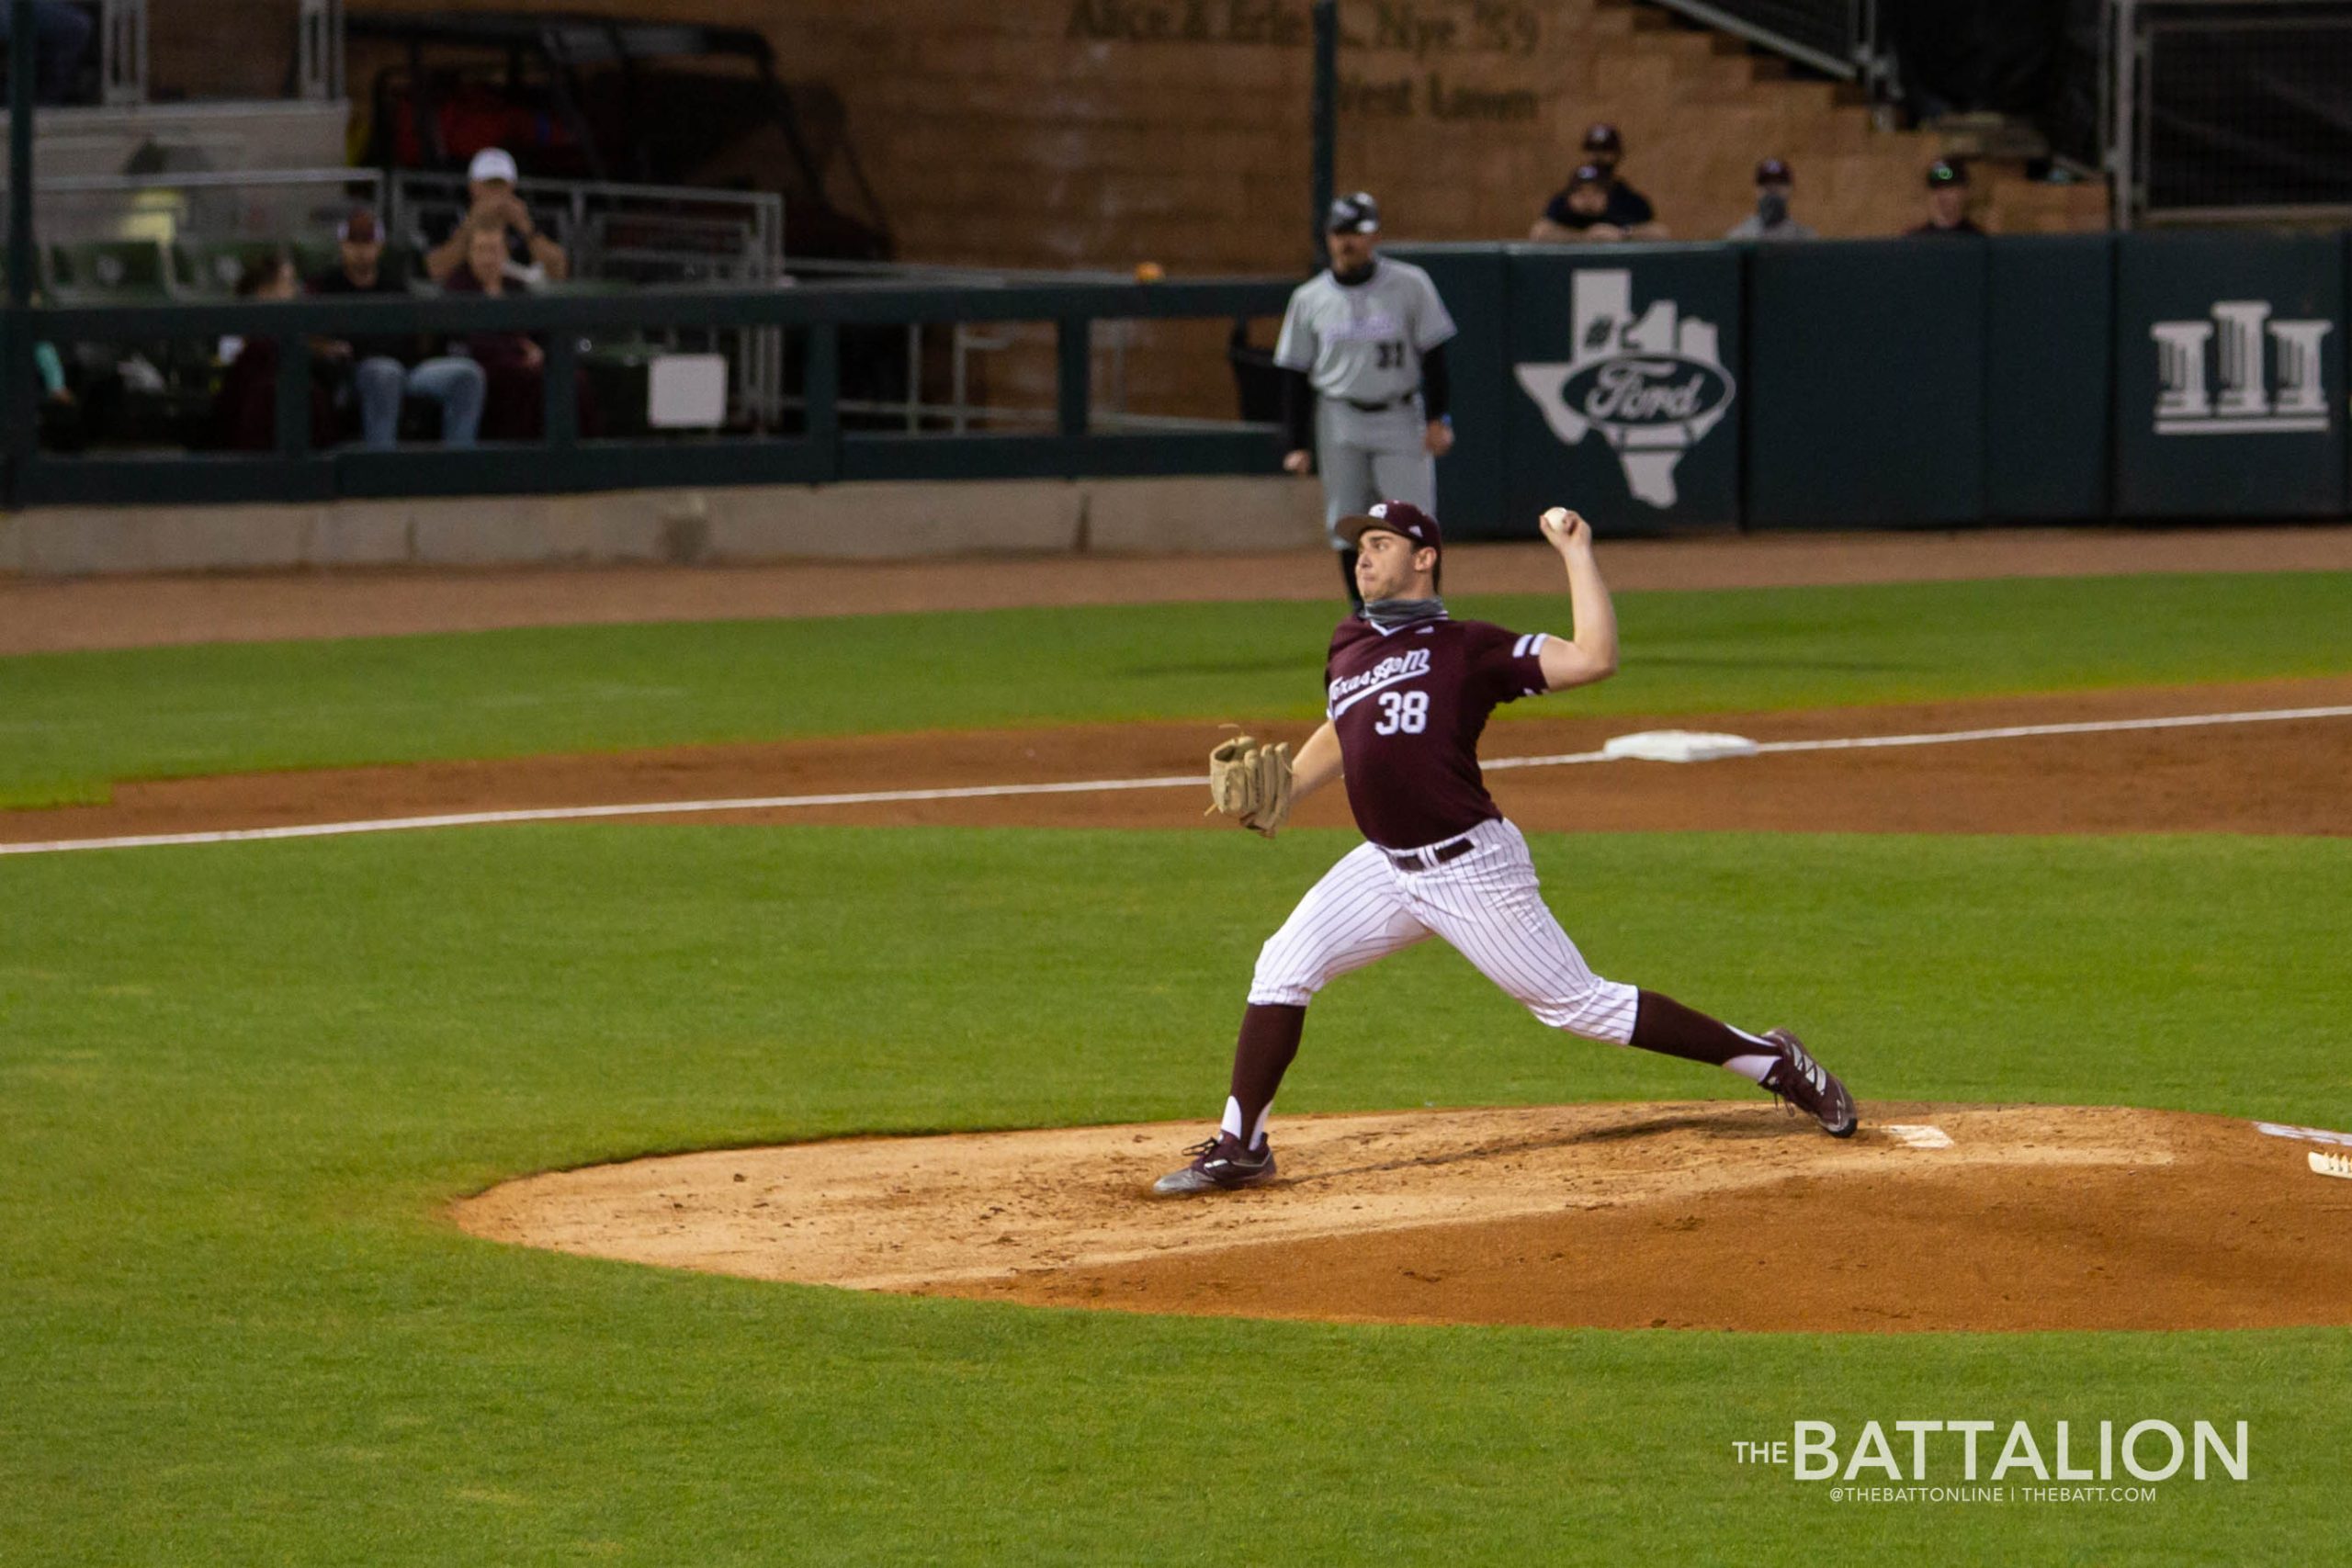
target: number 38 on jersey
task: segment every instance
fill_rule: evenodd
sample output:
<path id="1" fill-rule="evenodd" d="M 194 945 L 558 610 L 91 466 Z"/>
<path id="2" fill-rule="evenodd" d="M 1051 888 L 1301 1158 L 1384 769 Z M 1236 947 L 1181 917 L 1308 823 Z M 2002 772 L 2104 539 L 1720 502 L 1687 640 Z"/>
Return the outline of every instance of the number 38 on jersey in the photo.
<path id="1" fill-rule="evenodd" d="M 1419 734 L 1426 730 L 1430 698 L 1426 691 L 1381 693 L 1379 699 L 1381 716 L 1373 728 L 1375 734 L 1385 736 L 1401 733 Z"/>

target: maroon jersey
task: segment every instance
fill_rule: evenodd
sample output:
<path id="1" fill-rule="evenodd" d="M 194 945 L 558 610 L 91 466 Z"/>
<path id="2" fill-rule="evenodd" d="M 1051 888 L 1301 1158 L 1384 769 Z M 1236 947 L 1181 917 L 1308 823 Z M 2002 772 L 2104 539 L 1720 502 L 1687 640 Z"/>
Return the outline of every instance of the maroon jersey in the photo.
<path id="1" fill-rule="evenodd" d="M 1389 849 L 1416 849 L 1441 842 L 1501 815 L 1484 787 L 1476 755 L 1477 741 L 1495 705 L 1547 690 L 1538 657 L 1545 634 L 1517 634 L 1490 624 L 1436 617 L 1383 633 L 1358 614 L 1339 624 L 1326 665 L 1327 707 L 1341 748 L 1346 789 L 1356 822 L 1368 840 Z"/>

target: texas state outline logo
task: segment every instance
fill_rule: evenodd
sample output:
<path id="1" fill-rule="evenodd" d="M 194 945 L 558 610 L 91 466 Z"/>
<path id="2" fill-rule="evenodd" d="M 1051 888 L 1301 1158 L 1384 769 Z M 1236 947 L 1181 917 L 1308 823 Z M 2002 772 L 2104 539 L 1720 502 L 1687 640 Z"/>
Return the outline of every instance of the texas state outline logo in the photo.
<path id="1" fill-rule="evenodd" d="M 1674 470 L 1683 456 L 1723 421 L 1736 395 L 1736 380 L 1721 361 L 1717 325 L 1682 314 L 1672 299 L 1657 300 L 1636 319 L 1632 306 L 1632 272 L 1620 269 L 1577 269 L 1571 281 L 1574 358 L 1563 363 L 1519 363 L 1513 372 L 1560 441 L 1573 446 L 1597 429 L 1618 454 L 1631 494 L 1656 508 L 1671 507 L 1678 499 Z"/>

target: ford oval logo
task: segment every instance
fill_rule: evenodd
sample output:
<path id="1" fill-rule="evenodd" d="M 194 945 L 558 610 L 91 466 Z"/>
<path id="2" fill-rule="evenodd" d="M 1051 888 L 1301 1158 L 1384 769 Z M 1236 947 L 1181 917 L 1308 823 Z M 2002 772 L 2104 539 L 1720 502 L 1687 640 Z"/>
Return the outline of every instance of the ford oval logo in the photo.
<path id="1" fill-rule="evenodd" d="M 1569 376 L 1561 392 L 1568 407 L 1595 424 L 1618 427 L 1691 423 L 1724 408 L 1735 395 L 1731 378 L 1717 367 L 1678 354 L 1643 354 L 1612 357 L 1585 366 Z"/>

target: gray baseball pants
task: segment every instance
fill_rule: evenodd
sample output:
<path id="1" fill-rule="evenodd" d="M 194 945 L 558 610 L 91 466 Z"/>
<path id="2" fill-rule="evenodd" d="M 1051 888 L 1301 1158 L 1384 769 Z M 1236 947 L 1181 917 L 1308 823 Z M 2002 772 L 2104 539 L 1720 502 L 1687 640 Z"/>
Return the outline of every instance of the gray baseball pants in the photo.
<path id="1" fill-rule="evenodd" d="M 1424 448 L 1425 423 L 1418 399 L 1409 399 L 1387 410 L 1367 413 L 1336 399 L 1317 400 L 1317 460 L 1324 489 L 1327 534 L 1343 517 L 1361 514 L 1380 500 L 1405 500 L 1435 515 L 1435 463 Z M 1329 535 L 1335 550 L 1348 547 L 1335 534 Z"/>

